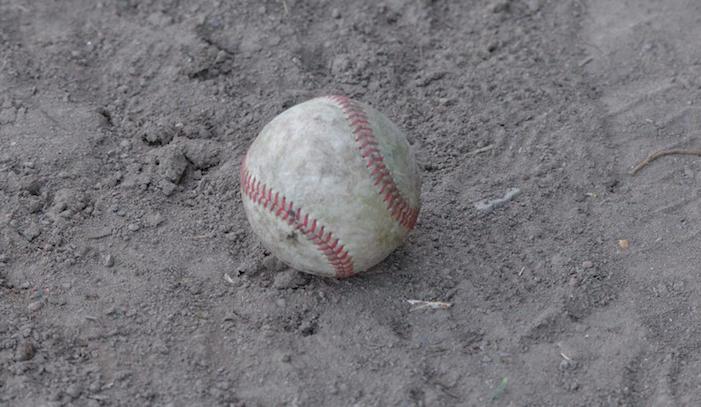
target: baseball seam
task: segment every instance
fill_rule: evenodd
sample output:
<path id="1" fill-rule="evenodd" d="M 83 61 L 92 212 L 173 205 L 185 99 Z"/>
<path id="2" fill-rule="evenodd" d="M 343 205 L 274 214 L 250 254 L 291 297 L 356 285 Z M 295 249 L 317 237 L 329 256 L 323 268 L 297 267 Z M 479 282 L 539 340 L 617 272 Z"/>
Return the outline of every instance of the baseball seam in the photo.
<path id="1" fill-rule="evenodd" d="M 240 180 L 242 192 L 254 203 L 273 213 L 278 218 L 300 232 L 315 245 L 320 252 L 324 255 L 335 270 L 337 278 L 347 278 L 354 274 L 352 257 L 343 244 L 315 218 L 304 212 L 301 207 L 295 206 L 293 202 L 286 197 L 255 178 L 249 171 L 246 164 L 245 158 L 240 171 Z"/>
<path id="2" fill-rule="evenodd" d="M 403 226 L 410 230 L 414 229 L 420 209 L 413 207 L 402 195 L 384 161 L 379 144 L 373 132 L 366 113 L 360 104 L 345 96 L 336 95 L 327 97 L 342 110 L 350 126 L 360 153 L 369 171 L 374 185 L 383 199 L 391 216 Z"/>

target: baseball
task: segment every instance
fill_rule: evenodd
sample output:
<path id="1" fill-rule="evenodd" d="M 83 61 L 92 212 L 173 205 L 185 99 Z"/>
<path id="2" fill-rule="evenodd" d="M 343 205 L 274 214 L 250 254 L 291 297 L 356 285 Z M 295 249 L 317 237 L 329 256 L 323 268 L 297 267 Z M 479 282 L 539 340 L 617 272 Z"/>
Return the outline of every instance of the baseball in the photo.
<path id="1" fill-rule="evenodd" d="M 420 207 L 420 179 L 414 157 L 404 133 L 382 113 L 365 104 L 343 96 L 329 96 L 312 99 L 284 111 L 265 126 L 250 147 L 241 166 L 241 186 L 244 208 L 252 229 L 271 253 L 290 266 L 300 271 L 323 276 L 345 278 L 367 270 L 381 261 L 400 245 L 415 225 Z"/>

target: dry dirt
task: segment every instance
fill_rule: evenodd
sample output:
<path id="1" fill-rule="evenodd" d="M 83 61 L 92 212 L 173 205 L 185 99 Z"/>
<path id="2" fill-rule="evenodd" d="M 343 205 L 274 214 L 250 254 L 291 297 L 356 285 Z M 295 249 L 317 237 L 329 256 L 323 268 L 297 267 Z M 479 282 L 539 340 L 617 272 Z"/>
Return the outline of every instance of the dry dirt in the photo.
<path id="1" fill-rule="evenodd" d="M 118 405 L 232 406 L 692 406 L 701 404 L 701 294 L 699 237 L 701 232 L 701 159 L 673 156 L 658 159 L 634 177 L 627 173 L 638 160 L 660 148 L 699 147 L 701 116 L 701 3 L 695 0 L 570 0 L 360 1 L 0 0 L 0 406 Z M 242 213 L 237 164 L 260 127 L 288 106 L 330 92 L 346 94 L 375 106 L 404 128 L 419 158 L 423 181 L 423 206 L 418 225 L 407 244 L 367 275 L 338 282 L 287 271 L 258 244 Z M 415 309 L 407 299 L 451 302 L 451 309 Z M 507 195 L 511 198 L 485 210 L 484 201 Z"/>

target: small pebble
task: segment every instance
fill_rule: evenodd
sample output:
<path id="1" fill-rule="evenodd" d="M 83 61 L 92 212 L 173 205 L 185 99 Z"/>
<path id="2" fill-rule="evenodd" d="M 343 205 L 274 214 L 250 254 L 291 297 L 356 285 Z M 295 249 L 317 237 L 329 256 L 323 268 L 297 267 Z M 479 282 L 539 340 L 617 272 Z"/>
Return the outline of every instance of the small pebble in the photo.
<path id="1" fill-rule="evenodd" d="M 75 399 L 79 397 L 82 392 L 82 387 L 77 383 L 73 383 L 66 388 L 65 393 L 71 397 L 73 399 Z"/>
<path id="2" fill-rule="evenodd" d="M 79 257 L 78 258 L 87 256 L 89 254 L 90 250 L 90 248 L 86 246 L 82 246 L 77 248 L 76 249 L 74 252 L 75 257 Z"/>
<path id="3" fill-rule="evenodd" d="M 593 267 L 593 262 L 587 260 L 582 263 L 582 267 L 585 269 L 588 269 Z"/>
<path id="4" fill-rule="evenodd" d="M 105 257 L 104 262 L 104 266 L 107 267 L 112 267 L 114 264 L 114 257 L 110 254 L 109 254 Z"/>
<path id="5" fill-rule="evenodd" d="M 97 393 L 101 391 L 102 387 L 102 385 L 99 380 L 94 380 L 89 386 L 88 390 L 93 393 Z"/>
<path id="6" fill-rule="evenodd" d="M 159 185 L 162 191 L 165 196 L 170 196 L 174 193 L 177 186 L 173 183 L 167 180 L 160 180 Z"/>
<path id="7" fill-rule="evenodd" d="M 577 365 L 575 361 L 566 359 L 563 359 L 560 363 L 559 368 L 561 371 L 570 370 L 576 368 Z"/>
<path id="8" fill-rule="evenodd" d="M 24 341 L 19 343 L 16 349 L 15 358 L 16 361 L 27 361 L 32 359 L 35 355 L 36 349 L 32 342 L 28 341 Z"/>
<path id="9" fill-rule="evenodd" d="M 146 216 L 146 221 L 147 225 L 152 227 L 156 227 L 163 223 L 164 219 L 163 215 L 159 212 L 155 212 Z"/>
<path id="10" fill-rule="evenodd" d="M 118 382 L 121 381 L 122 381 L 132 376 L 132 372 L 131 371 L 123 370 L 121 371 L 117 371 L 114 375 L 114 380 Z"/>
<path id="11" fill-rule="evenodd" d="M 35 302 L 31 302 L 27 307 L 30 312 L 35 312 L 39 310 L 43 307 L 44 303 L 43 301 L 33 301 Z"/>
<path id="12" fill-rule="evenodd" d="M 30 242 L 32 241 L 41 234 L 39 227 L 36 223 L 32 222 L 29 226 L 26 227 L 22 233 L 26 240 Z"/>
<path id="13" fill-rule="evenodd" d="M 502 13 L 510 11 L 511 7 L 510 1 L 506 0 L 501 0 L 491 3 L 488 8 L 491 12 L 496 14 L 498 13 Z"/>
<path id="14" fill-rule="evenodd" d="M 299 329 L 302 335 L 305 336 L 309 336 L 315 334 L 317 329 L 317 323 L 314 321 L 305 321 L 300 325 Z"/>
<path id="15" fill-rule="evenodd" d="M 127 227 L 129 231 L 135 232 L 139 230 L 140 228 L 140 226 L 138 224 L 134 223 L 129 223 Z"/>
<path id="16" fill-rule="evenodd" d="M 28 205 L 28 209 L 30 213 L 35 213 L 39 212 L 42 208 L 43 206 L 43 202 L 39 199 L 34 199 L 36 200 L 31 200 Z"/>

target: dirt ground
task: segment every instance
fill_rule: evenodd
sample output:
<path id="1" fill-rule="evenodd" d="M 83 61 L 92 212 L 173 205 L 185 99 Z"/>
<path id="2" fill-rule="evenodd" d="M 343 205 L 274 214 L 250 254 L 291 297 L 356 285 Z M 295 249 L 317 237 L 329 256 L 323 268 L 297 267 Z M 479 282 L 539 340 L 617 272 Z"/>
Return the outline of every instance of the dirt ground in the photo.
<path id="1" fill-rule="evenodd" d="M 633 177 L 628 172 L 637 161 L 659 148 L 701 146 L 701 3 L 695 0 L 406 0 L 360 1 L 0 0 L 0 405 L 15 406 L 216 406 L 701 406 L 701 294 L 699 237 L 701 232 L 701 158 L 676 156 L 660 158 Z M 408 243 L 365 276 L 340 281 L 309 277 L 285 268 L 262 248 L 246 223 L 239 190 L 238 165 L 248 145 L 266 122 L 295 103 L 323 94 L 344 94 L 372 104 L 405 129 L 419 160 L 423 181 L 422 212 Z M 502 197 L 516 187 L 520 193 L 493 211 L 480 209 L 480 201 Z M 414 310 L 409 299 L 450 302 L 450 309 Z"/>

